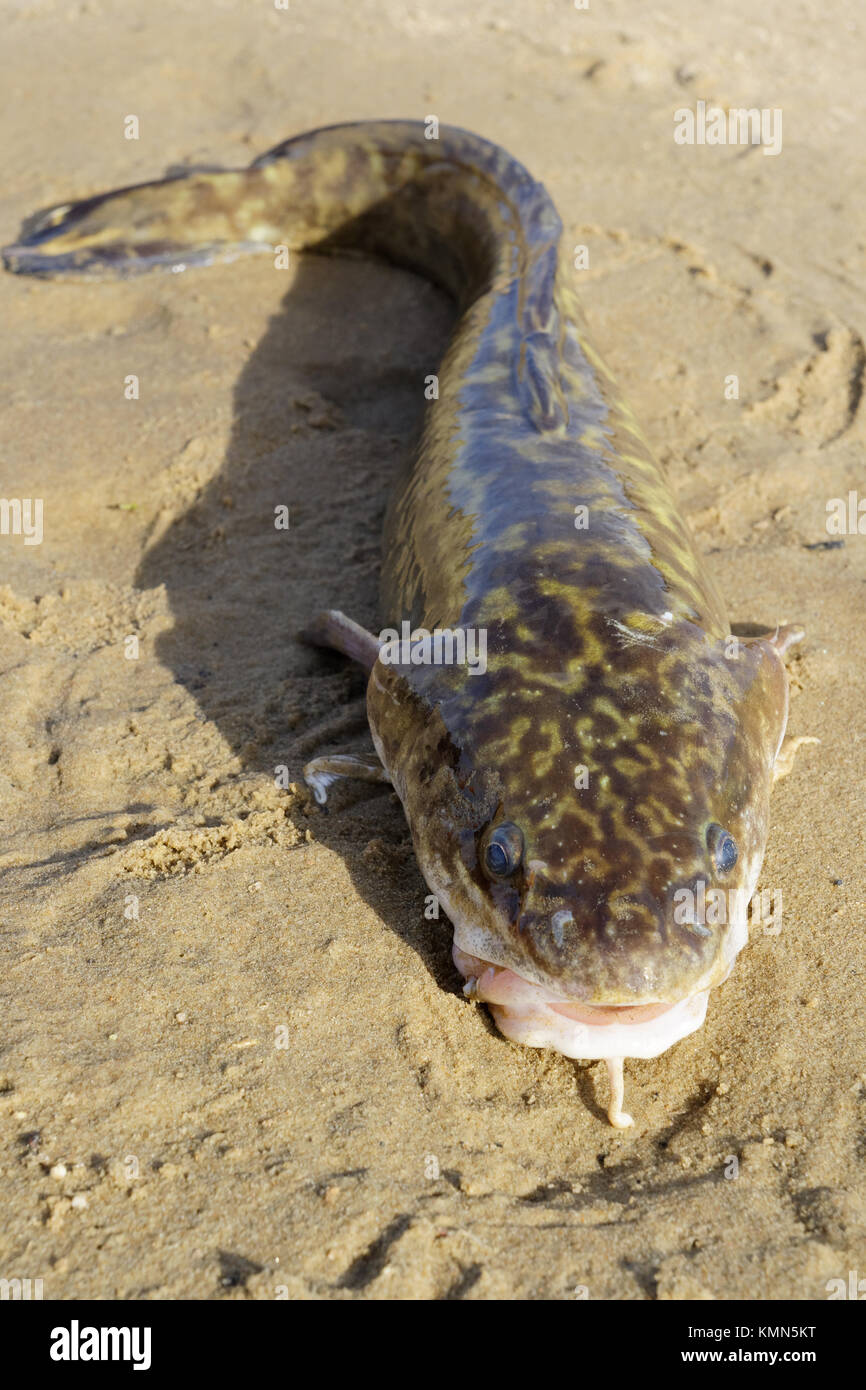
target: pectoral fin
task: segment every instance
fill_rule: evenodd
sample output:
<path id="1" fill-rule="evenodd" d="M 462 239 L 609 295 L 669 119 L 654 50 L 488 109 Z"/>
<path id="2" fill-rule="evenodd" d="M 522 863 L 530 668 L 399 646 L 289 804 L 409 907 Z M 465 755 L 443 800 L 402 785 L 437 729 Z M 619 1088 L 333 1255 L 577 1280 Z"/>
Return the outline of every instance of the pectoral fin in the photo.
<path id="1" fill-rule="evenodd" d="M 820 739 L 813 736 L 786 737 L 776 758 L 773 770 L 773 783 L 792 771 L 796 754 L 799 748 L 806 744 L 820 744 Z"/>
<path id="2" fill-rule="evenodd" d="M 390 783 L 390 778 L 376 754 L 336 754 L 313 759 L 304 766 L 303 775 L 318 804 L 325 806 L 327 799 L 327 789 L 338 778 L 349 778 L 376 783 Z"/>
<path id="3" fill-rule="evenodd" d="M 375 636 L 338 610 L 327 610 L 318 614 L 307 627 L 298 634 L 300 640 L 314 646 L 331 647 L 359 663 L 370 672 L 378 656 L 380 643 Z"/>
<path id="4" fill-rule="evenodd" d="M 801 642 L 805 636 L 804 628 L 796 624 L 778 626 L 772 636 L 768 634 L 766 640 L 773 646 L 780 656 L 784 657 L 789 648 Z"/>
<path id="5" fill-rule="evenodd" d="M 773 633 L 767 633 L 759 637 L 744 639 L 748 643 L 755 645 L 763 644 L 773 649 L 782 661 L 790 648 L 803 640 L 805 633 L 803 628 L 795 624 L 777 626 Z M 812 736 L 785 737 L 775 761 L 773 772 L 773 783 L 792 772 L 797 750 L 804 745 L 820 743 L 820 739 Z"/>

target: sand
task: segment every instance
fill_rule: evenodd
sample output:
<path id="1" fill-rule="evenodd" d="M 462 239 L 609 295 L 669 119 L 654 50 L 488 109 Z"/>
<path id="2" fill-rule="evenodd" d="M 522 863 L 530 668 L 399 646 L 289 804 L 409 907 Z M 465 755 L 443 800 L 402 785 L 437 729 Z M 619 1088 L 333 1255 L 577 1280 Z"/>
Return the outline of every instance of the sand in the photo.
<path id="1" fill-rule="evenodd" d="M 712 998 L 706 1027 L 657 1060 L 627 1063 L 628 1133 L 607 1126 L 605 1067 L 511 1046 L 460 992 L 445 919 L 430 922 L 402 811 L 388 788 L 346 784 L 324 817 L 301 789 L 301 766 L 313 750 L 367 750 L 361 676 L 341 660 L 296 645 L 292 634 L 324 605 L 376 627 L 379 529 L 390 480 L 406 455 L 454 312 L 440 293 L 406 273 L 364 262 L 305 258 L 277 273 L 268 259 L 117 284 L 50 284 L 0 275 L 3 496 L 44 499 L 43 544 L 0 536 L 0 758 L 2 981 L 0 1277 L 43 1278 L 45 1298 L 826 1299 L 828 1280 L 866 1269 L 866 1049 L 863 1024 L 863 629 L 866 539 L 854 533 L 827 549 L 826 502 L 864 485 L 864 19 L 856 2 L 713 6 L 616 0 L 581 13 L 567 3 L 269 4 L 6 1 L 1 240 L 33 209 L 192 163 L 243 163 L 289 134 L 342 119 L 435 115 L 499 140 L 545 181 L 590 265 L 580 272 L 589 323 L 672 480 L 738 625 L 802 621 L 809 636 L 793 658 L 792 733 L 820 736 L 777 789 L 762 888 L 785 895 L 781 931 L 758 926 L 732 977 Z M 675 144 L 673 112 L 698 101 L 783 110 L 783 152 Z M 123 138 L 127 115 L 139 116 L 140 139 Z M 288 531 L 272 526 L 278 505 L 290 507 Z"/>

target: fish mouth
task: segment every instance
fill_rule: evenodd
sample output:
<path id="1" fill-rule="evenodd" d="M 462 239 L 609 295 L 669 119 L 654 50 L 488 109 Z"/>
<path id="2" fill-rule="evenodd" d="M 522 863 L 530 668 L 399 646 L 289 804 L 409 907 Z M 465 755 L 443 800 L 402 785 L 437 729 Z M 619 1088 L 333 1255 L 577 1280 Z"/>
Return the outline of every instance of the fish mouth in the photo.
<path id="1" fill-rule="evenodd" d="M 652 1058 L 703 1025 L 710 989 L 697 990 L 679 1000 L 644 1004 L 596 1005 L 565 1000 L 507 967 L 498 966 L 463 951 L 454 943 L 453 954 L 454 964 L 467 981 L 463 993 L 488 1006 L 500 1031 L 511 1040 L 528 1046 L 553 1048 L 576 1060 L 593 1060 L 629 1057 Z"/>

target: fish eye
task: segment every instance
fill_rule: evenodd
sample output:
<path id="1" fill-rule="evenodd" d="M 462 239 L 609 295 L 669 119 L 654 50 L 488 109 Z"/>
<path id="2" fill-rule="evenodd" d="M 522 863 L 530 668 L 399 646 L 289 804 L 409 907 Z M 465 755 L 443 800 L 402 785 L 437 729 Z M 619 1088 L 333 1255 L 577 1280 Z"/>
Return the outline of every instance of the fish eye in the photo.
<path id="1" fill-rule="evenodd" d="M 728 873 L 735 865 L 738 859 L 738 848 L 733 836 L 719 824 L 714 823 L 709 826 L 707 833 L 707 843 L 715 864 L 717 871 L 722 874 Z"/>
<path id="2" fill-rule="evenodd" d="M 515 872 L 522 862 L 524 847 L 523 834 L 517 826 L 509 822 L 505 822 L 496 826 L 487 839 L 483 853 L 483 863 L 485 871 L 491 878 L 498 879 L 508 878 Z"/>

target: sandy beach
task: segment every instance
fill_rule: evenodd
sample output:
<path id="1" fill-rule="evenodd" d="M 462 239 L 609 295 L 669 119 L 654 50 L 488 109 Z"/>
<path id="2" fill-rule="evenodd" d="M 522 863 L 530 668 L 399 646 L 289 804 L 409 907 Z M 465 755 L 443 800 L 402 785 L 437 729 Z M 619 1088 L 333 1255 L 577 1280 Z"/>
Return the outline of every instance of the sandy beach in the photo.
<path id="1" fill-rule="evenodd" d="M 807 640 L 791 654 L 791 734 L 817 736 L 777 788 L 761 888 L 784 899 L 780 922 L 757 924 L 730 980 L 712 994 L 706 1026 L 655 1060 L 626 1063 L 630 1131 L 608 1126 L 606 1068 L 508 1044 L 483 1008 L 463 998 L 447 920 L 430 921 L 403 811 L 390 788 L 350 783 L 334 789 L 328 816 L 312 803 L 300 771 L 313 752 L 369 750 L 360 670 L 294 640 L 313 613 L 334 606 L 376 631 L 381 526 L 390 483 L 413 447 L 425 391 L 455 324 L 448 298 L 410 273 L 364 260 L 302 256 L 277 273 L 270 257 L 110 283 L 39 282 L 0 273 L 1 495 L 43 500 L 42 543 L 0 534 L 0 1194 L 0 1277 L 43 1278 L 45 1299 L 826 1299 L 828 1282 L 866 1268 L 866 1118 L 863 641 L 866 521 L 831 536 L 826 504 L 864 488 L 866 18 L 855 2 L 723 6 L 553 3 L 245 3 L 6 0 L 0 243 L 35 209 L 192 165 L 241 166 L 290 134 L 343 120 L 434 115 L 503 144 L 547 186 L 586 265 L 578 272 L 589 326 L 667 472 L 739 631 L 802 622 Z M 674 112 L 699 104 L 781 111 L 781 148 L 677 143 Z"/>

